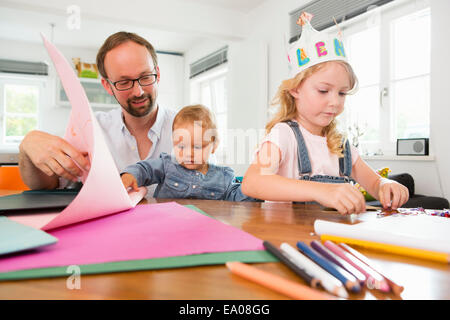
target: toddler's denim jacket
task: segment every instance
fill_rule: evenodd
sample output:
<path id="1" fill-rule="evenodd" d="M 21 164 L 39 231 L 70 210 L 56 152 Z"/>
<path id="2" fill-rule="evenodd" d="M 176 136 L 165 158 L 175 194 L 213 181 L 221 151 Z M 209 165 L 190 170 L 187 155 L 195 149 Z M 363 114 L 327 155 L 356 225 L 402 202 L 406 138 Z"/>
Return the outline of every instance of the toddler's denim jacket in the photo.
<path id="1" fill-rule="evenodd" d="M 235 182 L 234 171 L 228 167 L 209 164 L 208 172 L 205 175 L 195 170 L 189 170 L 178 164 L 175 158 L 165 153 L 161 153 L 159 159 L 147 159 L 126 167 L 122 173 L 130 173 L 136 178 L 139 186 L 147 186 L 153 184 L 158 184 L 153 196 L 156 198 L 186 198 L 237 201 L 261 201 L 247 196 L 242 193 L 240 184 Z"/>

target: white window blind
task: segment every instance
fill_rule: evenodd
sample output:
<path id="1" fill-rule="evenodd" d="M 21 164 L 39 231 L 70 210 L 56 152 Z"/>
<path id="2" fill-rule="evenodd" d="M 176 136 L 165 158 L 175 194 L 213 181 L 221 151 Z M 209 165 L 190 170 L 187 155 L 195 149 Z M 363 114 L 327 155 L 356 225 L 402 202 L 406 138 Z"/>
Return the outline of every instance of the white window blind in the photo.
<path id="1" fill-rule="evenodd" d="M 228 45 L 210 54 L 195 62 L 190 65 L 190 79 L 199 75 L 205 72 L 221 65 L 228 61 Z"/>
<path id="2" fill-rule="evenodd" d="M 48 65 L 43 62 L 38 62 L 20 61 L 16 60 L 0 59 L 0 72 L 7 73 L 25 74 L 34 75 L 48 75 Z"/>
<path id="3" fill-rule="evenodd" d="M 307 12 L 314 15 L 311 24 L 316 30 L 320 31 L 334 25 L 334 18 L 339 23 L 344 20 L 346 21 L 364 13 L 374 6 L 381 6 L 394 0 L 315 0 L 302 7 L 299 8 L 289 13 L 290 17 L 290 42 L 296 41 L 301 36 L 301 27 L 296 22 L 303 11 Z"/>

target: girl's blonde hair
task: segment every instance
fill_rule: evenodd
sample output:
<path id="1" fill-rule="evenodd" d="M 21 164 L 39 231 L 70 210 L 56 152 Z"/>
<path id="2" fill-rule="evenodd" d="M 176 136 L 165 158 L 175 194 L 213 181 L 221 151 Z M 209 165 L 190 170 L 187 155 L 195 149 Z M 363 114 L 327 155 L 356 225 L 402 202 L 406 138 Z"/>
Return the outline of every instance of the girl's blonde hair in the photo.
<path id="1" fill-rule="evenodd" d="M 322 69 L 330 63 L 339 63 L 345 68 L 349 76 L 351 89 L 348 93 L 350 94 L 355 92 L 357 88 L 358 82 L 357 78 L 351 66 L 347 63 L 343 61 L 330 61 L 318 64 L 306 69 L 298 74 L 293 78 L 283 81 L 279 87 L 277 93 L 272 102 L 272 106 L 279 106 L 279 110 L 267 124 L 265 128 L 266 130 L 266 134 L 278 123 L 296 118 L 297 114 L 295 99 L 290 93 L 289 91 L 298 87 L 308 78 L 316 72 Z M 322 135 L 327 138 L 327 145 L 330 151 L 331 152 L 339 156 L 343 156 L 343 141 L 344 135 L 337 130 L 336 120 L 334 118 L 331 123 L 322 130 Z"/>
<path id="2" fill-rule="evenodd" d="M 174 129 L 176 125 L 189 123 L 193 125 L 196 123 L 200 123 L 203 129 L 208 131 L 208 135 L 215 144 L 217 144 L 219 140 L 215 117 L 213 113 L 205 106 L 200 104 L 194 105 L 189 105 L 182 108 L 176 115 L 173 121 L 172 130 Z"/>

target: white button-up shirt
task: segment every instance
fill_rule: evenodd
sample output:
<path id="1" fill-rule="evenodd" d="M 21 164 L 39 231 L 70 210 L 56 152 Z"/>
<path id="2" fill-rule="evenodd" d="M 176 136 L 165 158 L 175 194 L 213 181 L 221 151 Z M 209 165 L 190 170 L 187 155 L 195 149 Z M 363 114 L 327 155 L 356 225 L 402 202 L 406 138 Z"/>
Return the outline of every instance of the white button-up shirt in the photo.
<path id="1" fill-rule="evenodd" d="M 136 139 L 128 130 L 123 120 L 122 109 L 118 108 L 107 112 L 96 112 L 95 115 L 103 131 L 105 139 L 119 172 L 120 172 L 128 166 L 144 159 L 140 159 Z M 170 154 L 172 151 L 172 125 L 176 112 L 170 109 L 166 109 L 159 106 L 156 121 L 150 129 L 148 133 L 148 137 L 153 144 L 146 159 L 159 158 L 160 153 L 164 152 Z"/>
<path id="2" fill-rule="evenodd" d="M 96 112 L 95 115 L 103 131 L 106 142 L 119 172 L 123 171 L 129 165 L 134 164 L 141 160 L 139 154 L 136 139 L 129 131 L 124 122 L 121 107 L 107 112 Z M 154 159 L 159 158 L 160 153 L 164 152 L 170 154 L 172 151 L 172 126 L 176 111 L 158 106 L 157 116 L 155 122 L 148 132 L 148 137 L 153 144 L 146 158 L 144 159 Z M 146 187 L 149 195 L 153 195 L 156 185 Z"/>
<path id="3" fill-rule="evenodd" d="M 136 163 L 141 160 L 139 154 L 135 137 L 128 130 L 123 120 L 122 108 L 118 108 L 107 112 L 94 112 L 102 130 L 108 147 L 115 162 L 118 172 L 122 171 L 128 166 Z M 158 110 L 156 120 L 148 133 L 148 137 L 152 142 L 152 146 L 146 158 L 147 159 L 159 158 L 160 153 L 164 152 L 170 154 L 172 151 L 172 126 L 176 111 L 171 109 L 165 109 L 158 105 Z M 60 187 L 70 187 L 71 183 L 67 184 L 67 180 L 60 178 Z M 156 185 L 147 187 L 149 195 L 153 195 Z"/>

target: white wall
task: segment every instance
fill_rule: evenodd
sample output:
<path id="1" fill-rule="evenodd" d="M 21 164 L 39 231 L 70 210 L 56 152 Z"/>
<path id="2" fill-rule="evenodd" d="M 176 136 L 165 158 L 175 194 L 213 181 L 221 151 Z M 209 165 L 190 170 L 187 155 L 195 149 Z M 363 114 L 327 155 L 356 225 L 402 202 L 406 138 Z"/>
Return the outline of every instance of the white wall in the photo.
<path id="1" fill-rule="evenodd" d="M 377 169 L 389 167 L 392 172 L 391 174 L 396 173 L 410 173 L 414 179 L 415 187 L 415 193 L 417 194 L 437 196 L 443 196 L 442 189 L 442 179 L 436 165 L 436 161 L 407 160 L 409 161 L 401 160 L 365 160 L 372 168 Z"/>
<path id="2" fill-rule="evenodd" d="M 161 79 L 159 85 L 158 97 L 157 100 L 160 105 L 164 107 L 176 110 L 184 103 L 184 81 L 185 77 L 184 62 L 184 56 L 180 56 L 168 54 L 158 54 L 158 63 L 161 74 Z"/>
<path id="3" fill-rule="evenodd" d="M 450 38 L 450 19 L 447 18 L 450 11 L 450 1 L 446 0 L 432 0 L 431 4 L 431 86 L 430 143 L 436 157 L 435 165 L 442 185 L 442 192 L 447 199 L 450 199 L 450 142 L 449 138 L 450 104 L 449 96 L 450 88 L 450 83 L 449 79 L 450 71 L 450 63 L 449 59 L 450 45 L 448 41 Z M 422 185 L 430 187 L 438 182 L 435 180 L 425 178 L 419 182 Z"/>
<path id="4" fill-rule="evenodd" d="M 227 158 L 224 164 L 232 167 L 238 176 L 243 176 L 249 165 L 253 159 L 253 153 L 264 133 L 263 128 L 265 124 L 265 111 L 267 108 L 267 83 L 268 77 L 267 70 L 268 66 L 267 55 L 267 46 L 265 42 L 259 39 L 248 39 L 250 40 L 236 42 L 231 46 L 229 51 L 230 61 L 229 77 L 228 104 L 229 108 Z"/>

